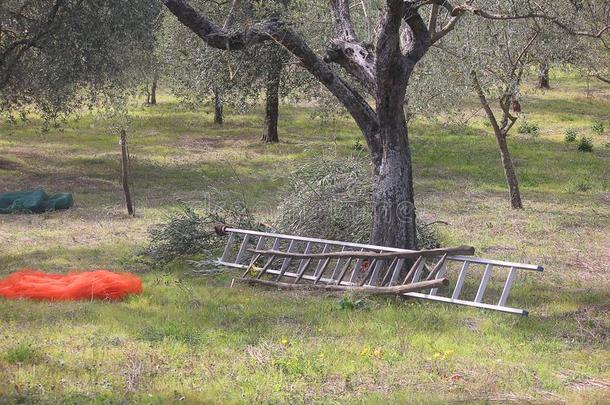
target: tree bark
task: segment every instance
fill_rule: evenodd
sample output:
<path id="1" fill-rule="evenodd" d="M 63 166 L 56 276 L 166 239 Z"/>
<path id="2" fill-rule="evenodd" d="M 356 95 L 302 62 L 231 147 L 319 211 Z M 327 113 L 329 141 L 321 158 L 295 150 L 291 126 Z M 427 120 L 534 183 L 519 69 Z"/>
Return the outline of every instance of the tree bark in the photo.
<path id="1" fill-rule="evenodd" d="M 214 93 L 214 124 L 218 125 L 222 125 L 223 123 L 223 105 L 222 94 L 220 90 L 215 88 Z"/>
<path id="2" fill-rule="evenodd" d="M 279 107 L 279 91 L 282 67 L 281 61 L 273 64 L 268 71 L 266 87 L 266 106 L 264 126 L 263 130 L 262 141 L 268 143 L 275 143 L 279 142 L 278 129 Z"/>
<path id="3" fill-rule="evenodd" d="M 381 152 L 373 152 L 372 156 L 373 178 L 373 225 L 371 235 L 371 244 L 412 249 L 417 249 L 416 228 L 416 215 L 414 201 L 412 162 L 408 139 L 407 127 L 402 106 L 399 107 L 400 112 L 392 117 L 387 117 L 380 121 L 380 137 L 387 140 Z"/>
<path id="4" fill-rule="evenodd" d="M 523 207 L 519 190 L 518 181 L 510 153 L 508 148 L 506 134 L 496 133 L 496 138 L 498 143 L 505 176 L 509 190 L 509 196 L 511 208 L 516 209 L 522 209 Z"/>
<path id="5" fill-rule="evenodd" d="M 129 157 L 127 139 L 126 131 L 121 129 L 120 134 L 121 156 L 122 178 L 122 184 L 127 208 L 129 216 L 135 216 L 135 210 L 130 190 L 129 183 Z"/>
<path id="6" fill-rule="evenodd" d="M 538 76 L 539 76 L 538 88 L 543 89 L 550 89 L 549 78 L 549 67 L 547 62 L 542 62 L 539 68 Z"/>

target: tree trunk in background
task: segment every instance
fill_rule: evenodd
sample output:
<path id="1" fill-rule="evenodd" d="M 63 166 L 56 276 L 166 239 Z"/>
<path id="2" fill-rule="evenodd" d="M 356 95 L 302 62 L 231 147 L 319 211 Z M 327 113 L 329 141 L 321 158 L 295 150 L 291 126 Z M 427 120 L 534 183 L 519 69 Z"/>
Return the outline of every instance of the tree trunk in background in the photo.
<path id="1" fill-rule="evenodd" d="M 268 71 L 266 87 L 266 107 L 263 134 L 261 140 L 267 143 L 275 143 L 279 142 L 278 129 L 279 107 L 279 90 L 281 78 L 282 66 L 281 61 L 272 65 Z"/>
<path id="2" fill-rule="evenodd" d="M 549 78 L 549 67 L 547 62 L 544 62 L 540 65 L 539 70 L 539 77 L 538 88 L 543 89 L 550 89 Z"/>
<path id="3" fill-rule="evenodd" d="M 381 138 L 385 140 L 382 151 L 373 151 L 372 155 L 373 177 L 373 226 L 371 234 L 371 243 L 378 245 L 411 249 L 417 249 L 416 224 L 416 215 L 414 201 L 412 162 L 409 145 L 407 127 L 402 105 L 398 108 L 402 111 L 387 120 L 380 120 L 380 127 L 379 131 Z"/>
<path id="4" fill-rule="evenodd" d="M 128 148 L 126 130 L 121 130 L 120 134 L 121 156 L 122 178 L 122 184 L 127 208 L 129 216 L 135 216 L 135 210 L 129 186 L 129 155 Z"/>
<path id="5" fill-rule="evenodd" d="M 214 124 L 218 125 L 222 125 L 223 123 L 223 105 L 222 94 L 220 90 L 215 88 L 214 93 Z"/>
<path id="6" fill-rule="evenodd" d="M 506 180 L 508 185 L 510 202 L 511 208 L 518 209 L 523 208 L 519 190 L 517 177 L 514 168 L 506 140 L 507 136 L 507 132 L 511 126 L 500 127 L 487 99 L 478 79 L 476 72 L 472 70 L 471 76 L 474 86 L 482 106 L 492 127 L 500 149 L 501 158 Z"/>
<path id="7" fill-rule="evenodd" d="M 156 105 L 157 103 L 156 95 L 157 91 L 157 86 L 158 78 L 156 74 L 155 73 L 151 87 L 148 103 L 150 105 Z"/>
<path id="8" fill-rule="evenodd" d="M 509 188 L 509 195 L 511 208 L 516 209 L 522 209 L 523 207 L 520 194 L 517 177 L 514 168 L 511 156 L 509 151 L 505 134 L 499 133 L 495 133 L 499 147 L 506 180 Z"/>

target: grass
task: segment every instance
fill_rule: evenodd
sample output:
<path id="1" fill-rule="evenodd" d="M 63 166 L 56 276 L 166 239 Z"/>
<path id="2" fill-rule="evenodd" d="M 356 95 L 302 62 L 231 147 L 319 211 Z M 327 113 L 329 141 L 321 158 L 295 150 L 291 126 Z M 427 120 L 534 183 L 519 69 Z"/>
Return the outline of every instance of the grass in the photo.
<path id="1" fill-rule="evenodd" d="M 392 402 L 499 402 L 605 403 L 610 395 L 610 284 L 608 279 L 610 258 L 610 149 L 603 147 L 609 135 L 591 132 L 592 122 L 609 122 L 609 90 L 560 77 L 551 91 L 527 93 L 524 105 L 528 121 L 540 125 L 538 137 L 513 133 L 509 141 L 522 187 L 525 210 L 509 210 L 496 143 L 482 120 L 475 120 L 467 129 L 445 128 L 435 122 L 417 121 L 411 127 L 418 209 L 425 219 L 449 221 L 440 229 L 446 245 L 473 244 L 481 256 L 543 264 L 546 272 L 523 276 L 512 289 L 512 304 L 530 309 L 529 318 L 425 302 L 286 292 L 240 286 L 229 288 L 230 274 L 207 278 L 193 276 L 184 264 L 153 271 L 133 258 L 146 241 L 146 230 L 184 202 L 204 208 L 219 199 L 242 198 L 262 216 L 272 213 L 287 172 L 301 161 L 332 148 L 346 155 L 360 137 L 353 123 L 344 117 L 329 123 L 312 120 L 306 107 L 283 107 L 280 125 L 280 145 L 259 144 L 260 112 L 228 116 L 224 127 L 214 127 L 210 111 L 183 111 L 169 99 L 154 108 L 136 108 L 130 139 L 138 217 L 127 218 L 121 201 L 117 139 L 92 115 L 40 136 L 36 122 L 0 126 L 0 191 L 40 185 L 51 191 L 74 191 L 76 204 L 72 210 L 35 216 L 17 215 L 0 217 L 0 275 L 28 266 L 61 272 L 73 268 L 105 268 L 138 272 L 144 280 L 144 293 L 121 302 L 40 303 L 24 301 L 0 301 L 0 402 L 45 403 L 116 403 L 227 402 L 231 403 Z M 593 140 L 593 153 L 581 153 L 562 139 L 568 127 Z"/>

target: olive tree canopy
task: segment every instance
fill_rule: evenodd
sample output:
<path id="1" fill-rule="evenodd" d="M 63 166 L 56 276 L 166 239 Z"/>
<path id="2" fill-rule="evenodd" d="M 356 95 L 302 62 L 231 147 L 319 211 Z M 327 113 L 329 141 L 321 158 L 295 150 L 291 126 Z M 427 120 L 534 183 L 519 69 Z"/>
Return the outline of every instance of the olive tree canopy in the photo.
<path id="1" fill-rule="evenodd" d="M 94 102 L 99 95 L 129 87 L 138 76 L 138 67 L 152 51 L 154 46 L 153 28 L 159 11 L 159 4 L 146 0 L 3 0 L 0 4 L 0 112 L 25 112 L 36 109 L 50 119 L 73 111 L 82 105 Z"/>

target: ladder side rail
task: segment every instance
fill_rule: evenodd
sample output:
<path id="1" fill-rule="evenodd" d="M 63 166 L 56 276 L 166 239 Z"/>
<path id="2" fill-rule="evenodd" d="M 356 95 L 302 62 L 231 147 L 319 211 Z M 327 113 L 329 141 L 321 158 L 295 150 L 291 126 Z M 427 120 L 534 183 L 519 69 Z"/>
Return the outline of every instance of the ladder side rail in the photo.
<path id="1" fill-rule="evenodd" d="M 457 299 L 453 299 L 436 295 L 436 296 L 414 292 L 402 294 L 405 296 L 422 299 L 462 305 L 505 312 L 515 314 L 526 316 L 529 314 L 527 310 L 503 306 L 470 301 Z"/>
<path id="2" fill-rule="evenodd" d="M 542 266 L 529 264 L 504 261 L 470 256 L 456 255 L 446 257 L 448 260 L 459 261 L 469 261 L 470 263 L 483 264 L 485 265 L 490 264 L 496 267 L 507 267 L 505 268 L 515 267 L 519 269 L 535 271 L 543 272 L 544 268 Z"/>
<path id="3" fill-rule="evenodd" d="M 378 251 L 380 250 L 388 252 L 418 252 L 414 250 L 387 247 L 367 244 L 363 244 L 350 242 L 330 240 L 325 239 L 304 237 L 293 235 L 271 233 L 227 227 L 224 231 L 228 233 L 233 232 L 237 233 L 271 237 L 273 238 L 278 237 L 284 239 L 288 239 L 309 242 L 339 246 L 342 246 L 354 248 L 361 248 Z"/>

